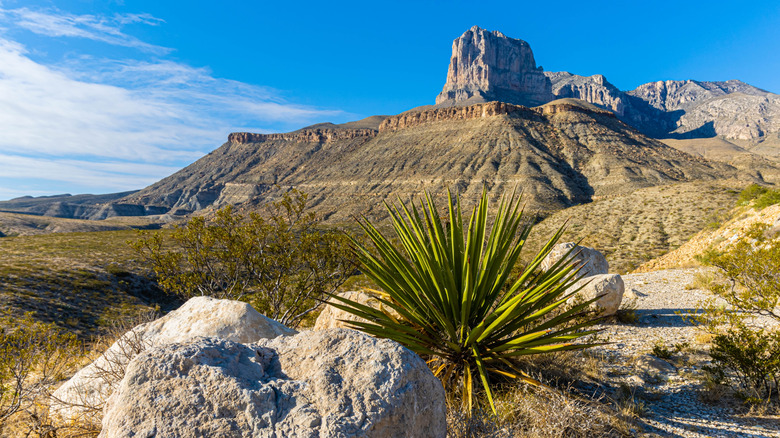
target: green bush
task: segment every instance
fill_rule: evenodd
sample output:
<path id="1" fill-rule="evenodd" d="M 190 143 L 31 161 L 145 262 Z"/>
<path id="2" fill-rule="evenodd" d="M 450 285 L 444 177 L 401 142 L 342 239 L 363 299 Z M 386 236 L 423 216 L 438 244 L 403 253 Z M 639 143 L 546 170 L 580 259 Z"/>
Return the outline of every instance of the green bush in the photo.
<path id="1" fill-rule="evenodd" d="M 755 224 L 733 245 L 726 251 L 720 252 L 711 250 L 699 259 L 718 269 L 727 282 L 713 282 L 709 288 L 720 298 L 726 301 L 727 306 L 720 305 L 713 299 L 702 304 L 703 312 L 693 318 L 714 336 L 711 352 L 714 373 L 725 376 L 727 380 L 732 376 L 739 391 L 749 399 L 770 401 L 778 398 L 780 378 L 780 329 L 757 326 L 749 321 L 753 317 L 759 316 L 780 322 L 780 236 L 767 235 L 767 224 Z"/>
<path id="2" fill-rule="evenodd" d="M 780 191 L 773 190 L 769 190 L 756 199 L 754 206 L 758 211 L 769 206 L 774 205 L 780 203 Z"/>
<path id="3" fill-rule="evenodd" d="M 449 195 L 447 213 L 440 213 L 429 194 L 417 205 L 387 206 L 399 244 L 395 245 L 367 220 L 360 223 L 374 248 L 352 241 L 363 272 L 384 291 L 380 300 L 384 306 L 397 312 L 398 318 L 385 309 L 376 309 L 336 296 L 336 307 L 368 320 L 351 323 L 354 327 L 375 336 L 393 339 L 421 355 L 450 392 L 459 394 L 470 413 L 475 406 L 475 382 L 479 381 L 492 411 L 496 412 L 490 381 L 511 378 L 534 384 L 539 383 L 524 372 L 517 360 L 522 356 L 588 347 L 593 344 L 575 341 L 596 331 L 583 330 L 595 322 L 591 319 L 581 321 L 584 310 L 592 300 L 569 308 L 562 306 L 571 295 L 564 291 L 575 282 L 573 267 L 565 264 L 565 256 L 547 272 L 537 269 L 562 234 L 561 228 L 516 278 L 511 275 L 531 228 L 523 223 L 519 197 L 504 196 L 499 204 L 493 224 L 489 227 L 487 191 L 484 191 L 465 229 L 459 200 Z"/>
<path id="4" fill-rule="evenodd" d="M 770 400 L 777 397 L 780 386 L 780 331 L 761 328 L 750 327 L 743 323 L 737 323 L 715 335 L 710 352 L 714 364 L 720 368 L 733 371 L 740 390 L 747 400 Z"/>
<path id="5" fill-rule="evenodd" d="M 307 195 L 294 189 L 279 201 L 268 204 L 269 214 L 266 218 L 254 212 L 246 216 L 237 212 L 230 206 L 217 211 L 212 218 L 196 217 L 170 233 L 143 233 L 144 237 L 130 244 L 152 265 L 161 288 L 184 299 L 199 295 L 246 301 L 261 313 L 286 325 L 295 328 L 315 310 L 326 293 L 335 291 L 355 270 L 347 238 L 342 232 L 316 229 L 316 215 L 306 212 Z"/>
<path id="6" fill-rule="evenodd" d="M 751 184 L 740 193 L 737 201 L 737 205 L 742 206 L 747 205 L 753 200 L 759 197 L 769 190 L 765 187 L 761 186 L 757 184 Z"/>

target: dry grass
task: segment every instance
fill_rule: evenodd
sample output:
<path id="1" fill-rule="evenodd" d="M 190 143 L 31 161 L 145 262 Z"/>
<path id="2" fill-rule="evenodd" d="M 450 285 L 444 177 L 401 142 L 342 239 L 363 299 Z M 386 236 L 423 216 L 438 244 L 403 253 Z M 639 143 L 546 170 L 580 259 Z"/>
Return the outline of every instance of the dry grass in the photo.
<path id="1" fill-rule="evenodd" d="M 555 389 L 514 387 L 497 393 L 496 398 L 497 415 L 483 411 L 476 411 L 470 417 L 458 402 L 450 402 L 448 408 L 448 437 L 455 438 L 500 437 L 562 438 L 587 437 L 622 437 L 631 436 L 631 427 L 630 416 L 626 416 L 598 400 L 589 399 L 577 396 L 570 392 Z"/>
<path id="2" fill-rule="evenodd" d="M 136 232 L 129 230 L 116 231 L 54 234 L 0 238 L 0 306 L 20 313 L 34 311 L 36 319 L 45 322 L 53 322 L 83 339 L 88 340 L 103 333 L 114 321 L 146 311 L 157 306 L 168 308 L 174 303 L 160 291 L 150 279 L 150 272 L 138 264 L 136 256 L 126 244 L 127 240 L 136 238 Z"/>
<path id="3" fill-rule="evenodd" d="M 605 255 L 610 265 L 610 272 L 626 273 L 632 270 L 640 264 L 679 247 L 696 233 L 715 221 L 723 219 L 733 206 L 742 187 L 739 183 L 694 182 L 673 185 L 645 188 L 628 195 L 597 200 L 591 203 L 575 206 L 556 213 L 537 224 L 529 239 L 532 250 L 540 247 L 544 238 L 549 236 L 566 222 L 568 227 L 561 241 L 582 241 L 582 245 L 596 248 Z"/>

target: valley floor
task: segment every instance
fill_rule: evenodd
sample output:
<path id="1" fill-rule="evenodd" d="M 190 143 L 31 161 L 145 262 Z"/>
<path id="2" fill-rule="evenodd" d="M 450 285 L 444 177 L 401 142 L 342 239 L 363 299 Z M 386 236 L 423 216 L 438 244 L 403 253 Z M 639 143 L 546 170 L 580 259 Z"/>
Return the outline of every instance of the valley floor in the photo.
<path id="1" fill-rule="evenodd" d="M 634 300 L 637 320 L 634 324 L 605 324 L 601 335 L 612 343 L 590 350 L 589 354 L 598 357 L 604 380 L 630 394 L 638 405 L 638 422 L 645 427 L 646 436 L 698 437 L 780 437 L 780 416 L 752 415 L 739 400 L 727 394 L 704 390 L 703 382 L 705 374 L 702 366 L 707 365 L 707 339 L 704 332 L 686 322 L 683 315 L 698 308 L 698 303 L 710 296 L 709 292 L 693 288 L 696 273 L 705 272 L 705 268 L 690 268 L 624 275 L 626 295 L 623 301 Z M 669 353 L 666 361 L 652 355 L 654 346 Z M 774 322 L 760 321 L 766 325 Z"/>

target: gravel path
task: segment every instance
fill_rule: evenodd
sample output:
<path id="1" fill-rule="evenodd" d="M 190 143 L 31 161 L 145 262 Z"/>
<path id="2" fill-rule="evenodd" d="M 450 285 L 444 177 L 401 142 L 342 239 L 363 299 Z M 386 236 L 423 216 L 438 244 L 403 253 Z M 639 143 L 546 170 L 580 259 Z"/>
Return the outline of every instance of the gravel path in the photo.
<path id="1" fill-rule="evenodd" d="M 780 418 L 752 418 L 740 412 L 739 406 L 729 404 L 722 400 L 713 404 L 702 402 L 700 396 L 702 365 L 706 365 L 706 343 L 702 340 L 700 331 L 685 322 L 681 313 L 696 309 L 698 303 L 711 295 L 706 290 L 685 290 L 692 282 L 696 273 L 705 271 L 698 268 L 660 271 L 623 276 L 627 295 L 636 299 L 637 324 L 605 324 L 603 334 L 613 343 L 594 349 L 593 354 L 602 354 L 606 379 L 635 392 L 635 398 L 644 404 L 644 413 L 639 420 L 651 435 L 679 437 L 780 437 Z M 668 362 L 650 355 L 655 344 L 662 344 L 674 353 Z"/>

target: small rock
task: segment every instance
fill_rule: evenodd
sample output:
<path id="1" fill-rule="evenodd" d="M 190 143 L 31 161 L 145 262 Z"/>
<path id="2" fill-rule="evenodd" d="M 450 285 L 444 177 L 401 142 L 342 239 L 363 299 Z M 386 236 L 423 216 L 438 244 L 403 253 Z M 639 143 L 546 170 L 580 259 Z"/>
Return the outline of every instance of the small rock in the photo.
<path id="1" fill-rule="evenodd" d="M 324 308 L 318 317 L 313 328 L 315 330 L 319 330 L 333 328 L 350 328 L 348 321 L 368 322 L 367 320 L 332 306 L 326 304 Z M 383 310 L 396 317 L 400 316 L 397 312 L 378 301 L 375 295 L 368 292 L 360 291 L 348 291 L 338 295 L 364 305 Z M 330 302 L 334 302 L 339 303 L 336 299 L 331 298 Z"/>
<path id="2" fill-rule="evenodd" d="M 601 296 L 596 302 L 592 303 L 590 307 L 597 312 L 599 316 L 607 316 L 614 315 L 618 310 L 622 301 L 624 290 L 624 283 L 620 275 L 616 274 L 608 274 L 604 275 L 595 275 L 583 278 L 576 282 L 570 289 L 583 288 L 568 300 L 572 303 L 586 301 Z"/>
<path id="3" fill-rule="evenodd" d="M 664 373 L 676 373 L 676 367 L 670 363 L 653 355 L 647 354 L 643 354 L 635 359 L 635 365 L 638 369 L 647 373 L 655 372 Z"/>
<path id="4" fill-rule="evenodd" d="M 572 242 L 556 244 L 551 251 L 543 261 L 541 265 L 541 269 L 548 270 L 568 252 L 571 250 L 569 257 L 570 262 L 581 268 L 578 273 L 579 278 L 596 275 L 607 274 L 609 267 L 608 263 L 605 258 L 598 250 L 591 248 L 577 245 Z"/>

